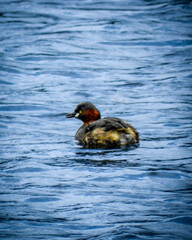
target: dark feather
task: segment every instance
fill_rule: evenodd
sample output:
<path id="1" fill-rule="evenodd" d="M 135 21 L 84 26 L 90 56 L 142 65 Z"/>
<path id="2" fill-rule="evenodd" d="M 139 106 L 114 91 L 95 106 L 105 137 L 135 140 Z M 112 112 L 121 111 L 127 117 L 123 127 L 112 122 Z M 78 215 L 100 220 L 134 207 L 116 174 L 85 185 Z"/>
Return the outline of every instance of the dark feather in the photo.
<path id="1" fill-rule="evenodd" d="M 131 125 L 124 121 L 118 118 L 109 117 L 105 117 L 107 118 L 104 118 L 97 120 L 93 122 L 92 122 L 85 127 L 85 133 L 89 132 L 87 131 L 92 131 L 97 128 L 103 128 L 104 130 L 105 131 L 116 130 L 118 129 L 131 127 L 134 128 Z"/>

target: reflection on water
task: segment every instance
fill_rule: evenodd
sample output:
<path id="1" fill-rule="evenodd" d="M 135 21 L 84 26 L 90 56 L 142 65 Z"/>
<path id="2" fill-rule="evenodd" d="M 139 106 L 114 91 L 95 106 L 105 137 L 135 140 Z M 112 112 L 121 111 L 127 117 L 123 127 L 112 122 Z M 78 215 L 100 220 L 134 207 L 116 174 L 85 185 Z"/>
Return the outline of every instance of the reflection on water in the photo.
<path id="1" fill-rule="evenodd" d="M 1 185 L 0 210 L 1 214 L 0 235 L 3 239 L 119 239 L 191 239 L 191 132 L 191 84 L 192 28 L 191 1 L 123 1 L 101 1 L 93 0 L 73 1 L 49 0 L 33 1 L 6 1 L 2 0 L 0 4 L 0 52 L 0 131 Z M 120 117 L 134 125 L 140 134 L 141 140 L 139 147 L 128 149 L 84 149 L 75 142 L 74 136 L 81 123 L 77 120 L 65 119 L 65 113 L 70 112 L 80 101 L 91 101 L 100 109 L 102 116 Z"/>

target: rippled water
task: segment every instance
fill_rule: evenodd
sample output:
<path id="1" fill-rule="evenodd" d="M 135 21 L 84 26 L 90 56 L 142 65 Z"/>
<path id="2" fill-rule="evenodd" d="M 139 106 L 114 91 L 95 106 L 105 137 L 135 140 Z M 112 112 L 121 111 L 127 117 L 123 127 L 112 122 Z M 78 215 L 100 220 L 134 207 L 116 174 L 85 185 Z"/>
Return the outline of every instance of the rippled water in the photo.
<path id="1" fill-rule="evenodd" d="M 192 157 L 191 146 L 192 123 L 191 116 L 192 56 L 192 5 L 191 1 L 110 0 L 101 1 L 97 0 L 66 1 L 62 0 L 0 0 L 0 108 L 1 196 L 0 211 L 1 215 L 0 232 L 1 239 L 110 239 L 114 240 L 127 239 L 191 239 L 192 226 L 192 206 L 191 161 Z M 65 113 L 72 111 L 80 101 L 91 101 L 99 108 L 103 116 L 119 117 L 133 124 L 140 134 L 141 138 L 140 147 L 133 149 L 96 150 L 84 149 L 75 143 L 74 136 L 81 123 L 77 119 L 65 119 Z"/>

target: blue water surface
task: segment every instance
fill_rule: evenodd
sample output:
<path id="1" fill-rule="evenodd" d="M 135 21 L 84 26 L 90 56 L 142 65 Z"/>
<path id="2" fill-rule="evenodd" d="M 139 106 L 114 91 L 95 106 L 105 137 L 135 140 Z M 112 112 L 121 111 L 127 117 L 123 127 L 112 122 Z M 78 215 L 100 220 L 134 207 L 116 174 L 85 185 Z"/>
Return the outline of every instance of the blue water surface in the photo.
<path id="1" fill-rule="evenodd" d="M 30 239 L 111 240 L 135 239 L 174 240 L 190 240 L 192 236 L 192 136 L 191 90 L 192 84 L 192 2 L 185 0 L 152 1 L 148 0 L 78 0 L 0 0 L 0 166 L 1 170 L 0 185 L 0 238 L 5 239 Z M 140 134 L 141 139 L 139 147 L 130 149 L 84 149 L 75 142 L 74 135 L 81 124 L 79 120 L 65 118 L 65 114 L 73 111 L 76 105 L 83 101 L 91 101 L 100 109 L 102 116 L 120 117 L 133 125 Z"/>

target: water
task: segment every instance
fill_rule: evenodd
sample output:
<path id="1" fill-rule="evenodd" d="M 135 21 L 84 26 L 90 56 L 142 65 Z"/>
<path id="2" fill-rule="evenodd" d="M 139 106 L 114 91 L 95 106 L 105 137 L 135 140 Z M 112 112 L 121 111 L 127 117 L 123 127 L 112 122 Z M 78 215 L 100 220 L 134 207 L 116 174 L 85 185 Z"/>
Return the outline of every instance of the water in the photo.
<path id="1" fill-rule="evenodd" d="M 95 240 L 150 239 L 161 240 L 168 239 L 187 240 L 191 239 L 192 225 L 191 197 L 192 187 L 191 182 L 192 160 L 191 143 L 192 126 L 191 115 L 192 58 L 192 3 L 188 1 L 110 0 L 101 1 L 95 0 L 68 1 L 60 0 L 1 0 L 0 5 L 0 70 L 0 126 L 1 178 L 0 213 L 1 211 L 0 234 L 2 239 L 84 239 Z M 133 149 L 93 149 L 84 149 L 75 142 L 74 135 L 81 123 L 77 119 L 65 119 L 65 113 L 72 111 L 80 101 L 92 101 L 100 110 L 103 116 L 119 117 L 131 123 L 141 135 L 140 147 Z"/>

